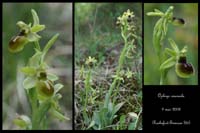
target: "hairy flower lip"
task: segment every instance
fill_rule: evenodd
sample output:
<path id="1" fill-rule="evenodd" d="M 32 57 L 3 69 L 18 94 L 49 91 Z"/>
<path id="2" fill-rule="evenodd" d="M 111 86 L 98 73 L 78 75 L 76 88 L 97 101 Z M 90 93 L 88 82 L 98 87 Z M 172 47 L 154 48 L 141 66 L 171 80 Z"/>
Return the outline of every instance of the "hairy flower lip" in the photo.
<path id="1" fill-rule="evenodd" d="M 176 69 L 175 69 L 178 76 L 182 78 L 188 78 L 192 75 L 194 74 L 194 69 L 192 65 L 193 64 L 187 63 L 177 63 L 176 65 Z"/>
<path id="2" fill-rule="evenodd" d="M 184 19 L 175 17 L 172 17 L 172 21 L 173 25 L 178 25 L 176 26 L 182 25 L 186 24 L 185 23 Z"/>
<path id="3" fill-rule="evenodd" d="M 37 82 L 37 86 L 38 94 L 39 94 L 44 97 L 48 97 L 47 98 L 52 96 L 54 93 L 54 87 L 51 81 L 49 80 L 44 80 L 46 81 L 41 80 Z"/>
<path id="4" fill-rule="evenodd" d="M 14 36 L 14 38 L 13 36 L 9 42 L 9 46 L 8 49 L 11 53 L 15 53 L 19 52 L 23 50 L 24 46 L 28 41 L 27 41 L 26 37 L 22 36 Z"/>

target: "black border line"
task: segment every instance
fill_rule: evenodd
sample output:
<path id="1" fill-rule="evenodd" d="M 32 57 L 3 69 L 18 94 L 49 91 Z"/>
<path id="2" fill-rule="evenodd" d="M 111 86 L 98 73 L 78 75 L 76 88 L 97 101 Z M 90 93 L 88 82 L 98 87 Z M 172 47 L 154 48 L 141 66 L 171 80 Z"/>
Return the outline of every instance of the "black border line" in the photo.
<path id="1" fill-rule="evenodd" d="M 72 64 L 72 72 L 73 70 L 72 75 L 72 99 L 73 97 L 72 102 L 73 102 L 72 105 L 72 130 L 75 130 L 75 117 L 74 119 L 75 113 L 75 23 L 74 25 L 75 21 L 75 4 L 73 1 L 72 6 L 72 23 L 73 21 L 72 26 L 73 30 L 72 31 L 72 35 L 73 33 L 72 38 L 72 49 L 73 47 L 72 52 L 72 56 L 73 54 L 72 61 L 73 61 Z"/>

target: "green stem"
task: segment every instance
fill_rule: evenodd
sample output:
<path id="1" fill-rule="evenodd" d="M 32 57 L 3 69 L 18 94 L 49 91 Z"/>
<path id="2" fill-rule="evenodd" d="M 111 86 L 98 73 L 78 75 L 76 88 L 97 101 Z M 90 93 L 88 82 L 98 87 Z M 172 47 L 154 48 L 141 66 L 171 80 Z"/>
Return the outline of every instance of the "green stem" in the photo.
<path id="1" fill-rule="evenodd" d="M 38 124 L 36 119 L 38 119 L 36 117 L 36 113 L 38 108 L 37 104 L 38 106 L 37 99 L 37 95 L 36 88 L 31 88 L 29 91 L 28 97 L 29 95 L 32 110 L 32 129 L 38 129 L 39 127 L 39 122 Z"/>
<path id="2" fill-rule="evenodd" d="M 120 82 L 117 82 L 116 85 L 116 90 L 112 96 L 115 97 L 116 97 L 117 93 L 118 95 L 119 91 Z M 116 100 L 112 102 L 114 103 L 116 103 L 114 102 L 118 99 L 116 98 Z"/>
<path id="3" fill-rule="evenodd" d="M 125 36 L 125 32 L 127 32 L 122 29 L 122 36 L 124 40 L 125 45 L 120 55 L 118 62 L 119 65 L 118 65 L 116 73 L 116 77 L 112 83 L 109 89 L 109 91 L 106 95 L 104 106 L 104 107 L 108 107 L 109 99 L 111 96 L 112 92 L 115 87 L 117 82 L 117 78 L 119 75 L 121 69 L 123 65 L 125 59 L 125 55 L 127 50 L 128 43 L 127 42 L 127 38 Z"/>
<path id="4" fill-rule="evenodd" d="M 142 108 L 138 114 L 138 118 L 136 119 L 135 126 L 135 130 L 138 130 L 141 119 L 142 120 L 140 116 L 142 112 Z"/>
<path id="5" fill-rule="evenodd" d="M 89 67 L 89 71 L 86 78 L 85 83 L 85 95 L 86 95 L 84 109 L 85 114 L 86 112 L 88 100 L 88 92 L 90 89 L 90 80 L 91 74 L 91 70 Z"/>
<path id="6" fill-rule="evenodd" d="M 40 44 L 39 46 L 39 41 L 35 41 L 34 44 L 35 44 L 35 48 L 39 50 L 40 51 L 41 51 Z"/>
<path id="7" fill-rule="evenodd" d="M 163 85 L 164 83 L 164 73 L 165 72 L 161 71 L 160 76 L 160 85 Z"/>

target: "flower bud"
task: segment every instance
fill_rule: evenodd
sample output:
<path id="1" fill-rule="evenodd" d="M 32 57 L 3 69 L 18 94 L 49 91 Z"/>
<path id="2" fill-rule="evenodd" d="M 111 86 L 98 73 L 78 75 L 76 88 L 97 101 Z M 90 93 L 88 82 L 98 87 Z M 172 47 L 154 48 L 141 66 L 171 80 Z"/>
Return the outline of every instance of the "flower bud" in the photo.
<path id="1" fill-rule="evenodd" d="M 14 124 L 24 129 L 32 127 L 31 126 L 31 121 L 29 117 L 24 115 L 18 115 L 16 119 L 13 120 Z"/>
<path id="2" fill-rule="evenodd" d="M 188 78 L 192 75 L 194 74 L 194 69 L 192 65 L 193 64 L 187 63 L 186 58 L 185 56 L 181 56 L 180 58 L 179 56 L 179 59 L 175 67 L 177 68 L 175 69 L 178 76 L 182 78 Z"/>
<path id="3" fill-rule="evenodd" d="M 49 80 L 43 81 L 41 80 L 37 82 L 37 88 L 38 94 L 42 96 L 47 98 L 52 96 L 54 92 L 54 87 L 51 81 Z"/>

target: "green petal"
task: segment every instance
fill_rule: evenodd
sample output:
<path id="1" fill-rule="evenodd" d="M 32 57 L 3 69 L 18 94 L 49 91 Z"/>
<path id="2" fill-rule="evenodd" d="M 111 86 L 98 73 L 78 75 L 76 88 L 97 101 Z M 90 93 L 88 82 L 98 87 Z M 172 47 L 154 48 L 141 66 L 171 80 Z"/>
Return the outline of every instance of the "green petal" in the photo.
<path id="1" fill-rule="evenodd" d="M 54 86 L 55 92 L 54 91 L 55 95 L 58 91 L 62 89 L 64 85 L 60 84 L 57 84 Z"/>
<path id="2" fill-rule="evenodd" d="M 38 25 L 39 25 L 39 18 L 35 10 L 33 9 L 31 9 L 32 14 L 34 23 L 33 22 L 33 26 Z"/>
<path id="3" fill-rule="evenodd" d="M 124 105 L 124 102 L 122 102 L 120 103 L 115 106 L 114 107 L 112 114 L 113 113 L 114 114 L 118 112 L 120 108 Z"/>
<path id="4" fill-rule="evenodd" d="M 47 79 L 52 80 L 50 81 L 54 81 L 58 80 L 58 78 L 55 74 L 49 73 L 47 73 Z"/>
<path id="5" fill-rule="evenodd" d="M 23 87 L 26 89 L 30 89 L 34 87 L 35 87 L 36 83 L 36 79 L 33 77 L 28 77 L 24 80 L 23 85 Z"/>
<path id="6" fill-rule="evenodd" d="M 22 69 L 21 67 L 21 72 L 22 72 L 27 75 L 32 76 L 36 74 L 36 72 L 35 68 L 31 67 L 23 67 Z"/>
<path id="7" fill-rule="evenodd" d="M 45 29 L 45 25 L 36 25 L 31 28 L 31 32 L 37 32 L 41 31 Z"/>
<path id="8" fill-rule="evenodd" d="M 28 34 L 27 37 L 27 38 L 29 42 L 33 42 L 38 41 L 41 37 L 35 33 L 32 32 Z"/>
<path id="9" fill-rule="evenodd" d="M 30 28 L 27 24 L 22 21 L 18 21 L 17 23 L 17 27 L 18 26 L 22 29 Z"/>

